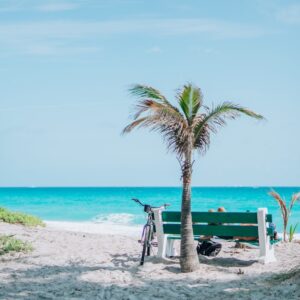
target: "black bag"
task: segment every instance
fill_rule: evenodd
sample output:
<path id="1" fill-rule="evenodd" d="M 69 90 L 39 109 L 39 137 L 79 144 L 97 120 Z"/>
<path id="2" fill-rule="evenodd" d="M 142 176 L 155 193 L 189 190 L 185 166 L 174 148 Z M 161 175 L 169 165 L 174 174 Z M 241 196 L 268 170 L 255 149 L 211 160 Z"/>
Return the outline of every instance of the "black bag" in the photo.
<path id="1" fill-rule="evenodd" d="M 222 246 L 220 243 L 215 242 L 208 240 L 210 241 L 207 241 L 199 242 L 196 249 L 198 254 L 200 254 L 206 256 L 217 256 L 221 250 Z"/>

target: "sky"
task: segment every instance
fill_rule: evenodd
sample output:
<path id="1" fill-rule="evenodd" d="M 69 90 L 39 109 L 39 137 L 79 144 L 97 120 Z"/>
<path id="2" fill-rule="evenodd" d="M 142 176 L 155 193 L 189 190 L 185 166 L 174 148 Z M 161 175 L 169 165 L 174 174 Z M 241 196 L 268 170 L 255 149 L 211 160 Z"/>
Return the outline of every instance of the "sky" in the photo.
<path id="1" fill-rule="evenodd" d="M 245 106 L 265 116 L 266 121 L 258 121 L 244 117 L 231 122 L 212 137 L 210 148 L 205 156 L 194 156 L 193 186 L 300 186 L 300 1 L 228 0 L 224 1 L 178 0 L 79 0 L 75 1 L 25 0 L 0 0 L 0 186 L 180 186 L 180 169 L 175 154 L 168 153 L 160 135 L 143 130 L 136 131 L 126 136 L 121 135 L 122 130 L 131 120 L 132 108 L 136 100 L 127 92 L 130 86 L 137 83 L 150 85 L 158 89 L 175 104 L 174 95 L 177 89 L 189 81 L 202 89 L 205 104 L 211 106 L 227 100 Z"/>

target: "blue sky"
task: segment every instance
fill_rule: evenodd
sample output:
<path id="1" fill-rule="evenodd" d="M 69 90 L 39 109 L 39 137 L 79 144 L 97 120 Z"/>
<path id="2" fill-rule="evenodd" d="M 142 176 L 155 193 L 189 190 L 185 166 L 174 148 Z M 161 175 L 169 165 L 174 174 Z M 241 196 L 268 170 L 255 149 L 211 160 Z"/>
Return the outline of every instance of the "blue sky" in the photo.
<path id="1" fill-rule="evenodd" d="M 159 135 L 145 131 L 138 131 L 125 137 L 120 135 L 122 129 L 130 120 L 130 110 L 135 100 L 128 95 L 128 87 L 135 82 L 155 86 L 172 100 L 175 90 L 188 81 L 201 87 L 207 105 L 224 101 L 236 102 L 264 115 L 268 121 L 260 122 L 243 118 L 231 122 L 212 138 L 211 148 L 204 157 L 195 156 L 193 184 L 199 186 L 223 186 L 300 185 L 300 125 L 299 121 L 300 101 L 300 5 L 299 1 L 200 1 L 154 0 L 150 1 L 124 0 L 99 1 L 93 0 L 64 1 L 0 0 L 0 186 L 169 186 L 180 185 L 180 170 L 175 156 L 167 152 Z"/>

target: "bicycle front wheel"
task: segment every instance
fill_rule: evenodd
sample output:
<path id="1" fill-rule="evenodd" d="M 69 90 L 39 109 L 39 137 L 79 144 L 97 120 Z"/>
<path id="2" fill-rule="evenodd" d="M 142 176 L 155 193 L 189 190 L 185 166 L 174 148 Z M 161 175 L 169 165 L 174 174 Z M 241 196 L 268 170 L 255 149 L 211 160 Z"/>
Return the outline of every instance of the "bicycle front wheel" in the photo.
<path id="1" fill-rule="evenodd" d="M 151 230 L 151 226 L 147 226 L 145 229 L 144 236 L 143 246 L 142 250 L 142 254 L 141 258 L 140 265 L 142 265 L 144 264 L 144 260 L 146 252 L 147 249 L 147 254 L 149 257 L 150 253 L 150 249 L 151 237 L 152 233 Z"/>

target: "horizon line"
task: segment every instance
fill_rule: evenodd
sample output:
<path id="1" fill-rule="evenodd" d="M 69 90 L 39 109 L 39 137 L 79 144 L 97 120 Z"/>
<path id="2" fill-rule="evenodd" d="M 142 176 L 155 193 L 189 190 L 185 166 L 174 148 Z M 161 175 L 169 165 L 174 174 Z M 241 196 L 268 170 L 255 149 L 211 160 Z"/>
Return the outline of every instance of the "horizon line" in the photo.
<path id="1" fill-rule="evenodd" d="M 119 185 L 121 186 L 0 186 L 0 189 L 11 188 L 26 188 L 30 189 L 41 188 L 182 188 L 182 186 L 180 185 L 168 186 L 170 185 L 162 186 L 158 186 L 160 185 L 154 186 L 125 186 Z M 260 186 L 252 185 L 254 186 L 248 185 L 223 185 L 225 186 L 219 185 L 194 185 L 196 186 L 192 186 L 192 188 L 274 188 L 300 188 L 300 184 L 299 186 L 295 185 L 258 185 Z"/>

